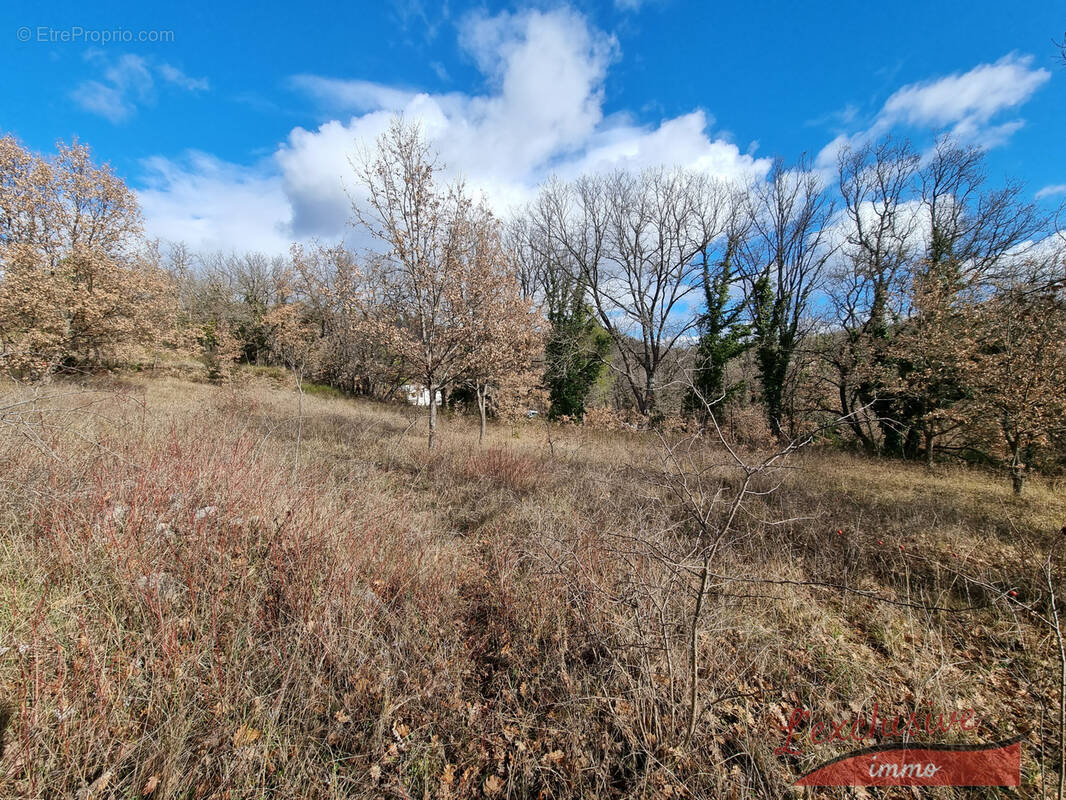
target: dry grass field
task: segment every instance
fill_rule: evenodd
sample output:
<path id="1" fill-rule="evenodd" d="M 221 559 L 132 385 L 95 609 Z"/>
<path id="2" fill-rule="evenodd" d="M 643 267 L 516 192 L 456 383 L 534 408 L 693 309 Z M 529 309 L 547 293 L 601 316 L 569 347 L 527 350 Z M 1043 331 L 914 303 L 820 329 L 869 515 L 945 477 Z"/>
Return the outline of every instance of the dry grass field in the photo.
<path id="1" fill-rule="evenodd" d="M 710 563 L 707 591 L 693 627 L 698 570 L 691 558 L 702 508 L 711 527 L 721 524 L 721 498 L 738 489 L 737 466 L 719 442 L 527 422 L 493 428 L 480 448 L 474 421 L 445 416 L 438 449 L 428 454 L 419 412 L 314 393 L 306 397 L 298 467 L 296 396 L 282 381 L 260 374 L 231 387 L 132 375 L 78 385 L 55 382 L 38 393 L 5 386 L 0 451 L 0 691 L 7 721 L 0 760 L 0 797 L 305 798 L 782 797 L 799 774 L 853 747 L 804 741 L 800 755 L 775 755 L 792 708 L 807 707 L 826 719 L 854 717 L 878 703 L 882 714 L 976 709 L 979 742 L 1023 734 L 1023 796 L 1053 796 L 1058 782 L 1058 652 L 1053 632 L 1036 618 L 1049 610 L 1042 567 L 1049 552 L 1065 555 L 1066 494 L 1037 481 L 1018 499 L 1001 475 L 867 458 L 813 447 L 754 477 L 749 493 Z M 824 790 L 824 796 L 917 797 L 910 789 Z M 1017 796 L 1012 790 L 942 789 L 923 796 Z M 694 654 L 698 702 L 691 704 Z"/>

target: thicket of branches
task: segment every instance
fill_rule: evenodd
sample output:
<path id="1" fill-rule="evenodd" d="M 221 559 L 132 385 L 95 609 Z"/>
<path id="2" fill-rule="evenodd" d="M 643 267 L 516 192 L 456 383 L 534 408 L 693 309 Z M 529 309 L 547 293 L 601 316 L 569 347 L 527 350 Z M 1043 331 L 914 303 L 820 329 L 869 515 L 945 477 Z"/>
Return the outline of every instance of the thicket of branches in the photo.
<path id="1" fill-rule="evenodd" d="M 428 396 L 429 438 L 434 436 L 439 403 L 512 418 L 537 408 L 556 418 L 581 419 L 589 410 L 637 425 L 723 423 L 741 418 L 785 441 L 839 418 L 847 421 L 841 437 L 871 452 L 930 461 L 951 456 L 1004 466 L 1018 492 L 1033 468 L 1058 469 L 1066 440 L 1066 311 L 1063 306 L 1066 240 L 1020 185 L 989 181 L 982 151 L 943 139 L 926 154 L 892 138 L 842 150 L 833 176 L 806 163 L 775 163 L 769 175 L 743 187 L 682 168 L 610 172 L 547 182 L 534 200 L 503 223 L 459 183 L 445 184 L 430 144 L 416 127 L 397 119 L 371 152 L 352 162 L 364 198 L 353 203 L 353 224 L 376 244 L 363 253 L 337 245 L 297 244 L 287 256 L 193 253 L 179 243 L 160 248 L 145 239 L 135 196 L 109 168 L 94 165 L 84 145 L 61 146 L 53 159 L 36 156 L 10 138 L 0 139 L 0 338 L 5 368 L 20 377 L 109 363 L 139 344 L 196 352 L 212 381 L 226 381 L 237 363 L 283 365 L 301 388 L 306 378 L 366 396 L 397 400 L 413 389 Z"/>

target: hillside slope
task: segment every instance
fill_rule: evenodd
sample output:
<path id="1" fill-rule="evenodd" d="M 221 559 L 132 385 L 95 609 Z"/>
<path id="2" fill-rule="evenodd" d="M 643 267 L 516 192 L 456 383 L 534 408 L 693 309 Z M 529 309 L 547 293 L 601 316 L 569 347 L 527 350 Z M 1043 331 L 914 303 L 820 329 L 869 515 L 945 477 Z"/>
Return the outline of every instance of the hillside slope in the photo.
<path id="1" fill-rule="evenodd" d="M 780 797 L 799 774 L 856 746 L 802 742 L 798 756 L 774 755 L 794 707 L 837 721 L 868 713 L 876 701 L 882 714 L 976 709 L 977 732 L 952 731 L 936 740 L 993 742 L 1023 732 L 1023 796 L 1057 785 L 1058 662 L 1053 636 L 1030 612 L 1049 613 L 1041 568 L 1049 552 L 1062 556 L 1066 497 L 1042 484 L 1017 499 L 997 476 L 810 450 L 755 478 L 730 530 L 717 545 L 692 633 L 702 554 L 699 509 L 715 531 L 741 479 L 732 457 L 716 442 L 525 423 L 515 430 L 496 426 L 482 448 L 471 422 L 445 418 L 439 449 L 428 455 L 418 412 L 327 397 L 306 398 L 298 469 L 294 393 L 260 378 L 225 390 L 175 379 L 128 378 L 86 387 L 52 385 L 34 397 L 21 388 L 4 390 L 0 453 L 5 488 L 0 509 L 0 689 L 11 713 L 0 765 L 0 797 Z M 691 656 L 695 655 L 697 693 L 692 705 Z M 737 451 L 742 462 L 757 463 L 761 455 Z"/>

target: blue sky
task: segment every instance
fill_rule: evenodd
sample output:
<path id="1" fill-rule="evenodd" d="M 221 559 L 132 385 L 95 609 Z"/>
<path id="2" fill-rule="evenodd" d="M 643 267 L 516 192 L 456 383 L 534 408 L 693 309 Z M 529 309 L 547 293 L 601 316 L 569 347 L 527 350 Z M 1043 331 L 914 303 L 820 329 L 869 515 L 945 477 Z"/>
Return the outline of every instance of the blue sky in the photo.
<path id="1" fill-rule="evenodd" d="M 1061 3 L 928 0 L 887 4 L 770 2 L 684 4 L 675 0 L 493 6 L 409 2 L 394 4 L 226 4 L 189 2 L 158 7 L 134 2 L 7 2 L 0 13 L 0 132 L 12 133 L 33 149 L 48 151 L 57 139 L 81 138 L 138 189 L 150 233 L 201 248 L 283 250 L 291 239 L 343 236 L 351 181 L 348 157 L 376 135 L 397 110 L 423 121 L 453 173 L 460 173 L 501 211 L 528 198 L 537 183 L 553 172 L 569 177 L 591 169 L 680 163 L 728 177 L 759 175 L 776 154 L 791 160 L 806 152 L 828 167 L 838 144 L 888 132 L 910 136 L 923 148 L 940 129 L 987 148 L 992 178 L 1016 177 L 1049 205 L 1066 200 L 1066 70 L 1053 43 L 1066 30 L 1066 7 Z"/>

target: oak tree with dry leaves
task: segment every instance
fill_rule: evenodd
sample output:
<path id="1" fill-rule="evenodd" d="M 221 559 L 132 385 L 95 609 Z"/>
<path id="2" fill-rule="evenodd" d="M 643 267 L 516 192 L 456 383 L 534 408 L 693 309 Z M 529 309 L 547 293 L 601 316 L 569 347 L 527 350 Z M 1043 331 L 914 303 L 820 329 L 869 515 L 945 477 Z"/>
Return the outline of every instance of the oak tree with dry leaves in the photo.
<path id="1" fill-rule="evenodd" d="M 55 156 L 48 158 L 28 151 L 11 136 L 0 138 L 0 346 L 3 365 L 16 374 L 37 376 L 62 367 L 95 366 L 120 353 L 127 346 L 152 343 L 173 327 L 176 306 L 169 277 L 158 266 L 158 255 L 144 238 L 142 219 L 135 195 L 108 165 L 96 166 L 86 145 L 59 143 Z"/>
<path id="2" fill-rule="evenodd" d="M 397 362 L 408 378 L 428 390 L 429 448 L 435 443 L 439 395 L 462 382 L 474 382 L 483 416 L 490 389 L 506 377 L 521 373 L 536 349 L 536 320 L 506 263 L 506 254 L 500 243 L 500 224 L 483 205 L 474 203 L 459 182 L 443 188 L 437 179 L 441 168 L 419 128 L 396 119 L 379 139 L 376 151 L 366 156 L 356 169 L 367 194 L 367 208 L 353 204 L 357 221 L 385 247 L 385 287 L 379 312 L 366 319 L 365 329 Z"/>

